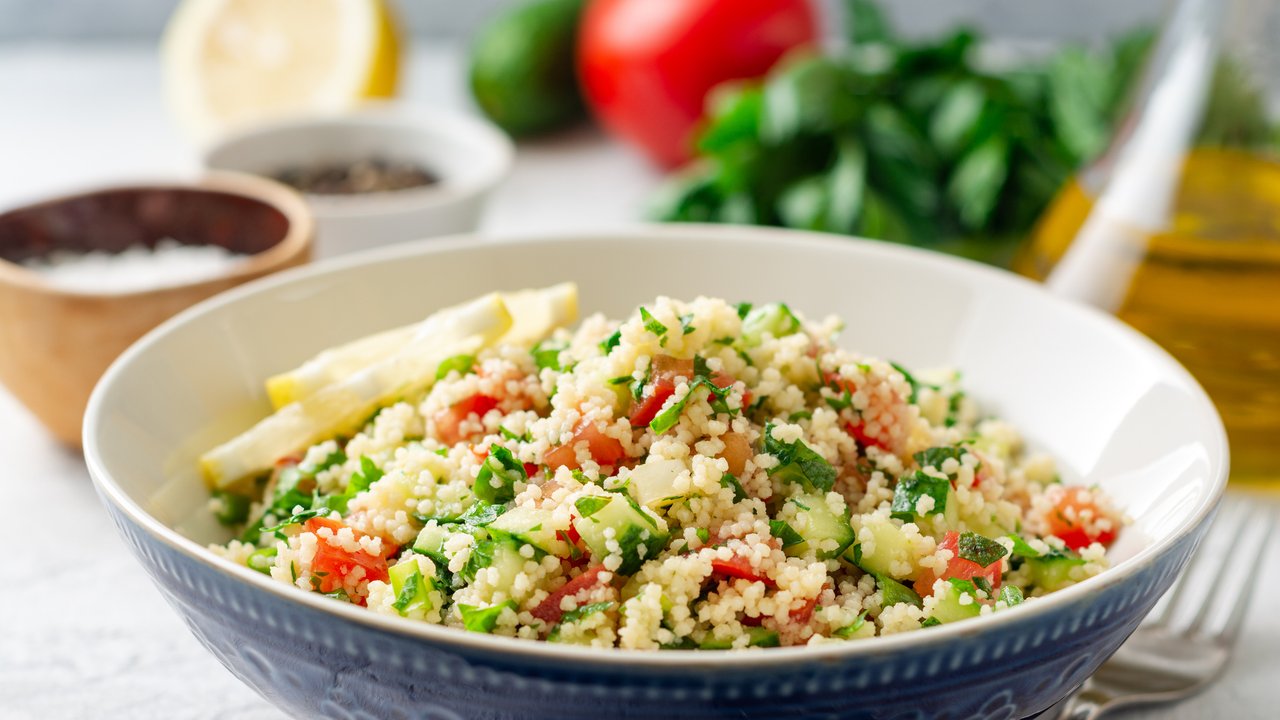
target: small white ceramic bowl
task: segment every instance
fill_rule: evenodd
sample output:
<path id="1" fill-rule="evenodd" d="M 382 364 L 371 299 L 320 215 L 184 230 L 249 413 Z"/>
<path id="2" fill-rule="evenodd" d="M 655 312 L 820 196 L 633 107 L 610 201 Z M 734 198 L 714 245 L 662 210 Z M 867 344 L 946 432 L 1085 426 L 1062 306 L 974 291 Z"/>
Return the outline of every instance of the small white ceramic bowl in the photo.
<path id="1" fill-rule="evenodd" d="M 515 149 L 506 135 L 485 120 L 454 113 L 400 110 L 389 107 L 376 107 L 345 114 L 283 120 L 247 129 L 215 142 L 205 151 L 203 162 L 209 170 L 231 170 L 270 177 L 287 168 L 356 161 L 373 158 L 415 161 L 440 178 L 431 186 L 386 192 L 346 195 L 306 195 L 317 223 L 316 256 L 323 258 L 419 238 L 473 231 L 478 227 L 487 199 L 510 171 Z"/>
<path id="2" fill-rule="evenodd" d="M 671 226 L 500 241 L 470 236 L 411 244 L 288 273 L 227 293 L 182 314 L 135 345 L 111 368 L 93 395 L 85 426 L 85 458 L 109 511 L 130 546 L 196 636 L 235 674 L 295 717 L 595 720 L 599 718 L 865 720 L 1009 720 L 1037 715 L 1076 686 L 1118 647 L 1172 582 L 1206 527 L 1225 484 L 1228 463 L 1225 433 L 1212 404 L 1188 373 L 1149 340 L 1109 316 L 1062 300 L 1009 273 L 911 248 L 788 231 L 724 226 Z M 812 318 L 837 313 L 847 321 L 842 344 L 916 367 L 951 365 L 964 370 L 964 387 L 988 409 L 1024 431 L 1034 447 L 1052 453 L 1067 481 L 1101 485 L 1133 518 L 1109 553 L 1116 566 L 1094 578 L 991 617 L 856 642 L 749 652 L 701 651 L 632 652 L 523 641 L 388 617 L 285 585 L 212 553 L 203 544 L 228 539 L 210 515 L 195 460 L 200 452 L 245 428 L 269 410 L 261 381 L 334 344 L 421 318 L 441 307 L 493 290 L 545 285 L 566 279 L 580 283 L 582 311 L 619 317 L 659 293 L 687 299 L 700 294 L 750 301 L 785 300 Z"/>

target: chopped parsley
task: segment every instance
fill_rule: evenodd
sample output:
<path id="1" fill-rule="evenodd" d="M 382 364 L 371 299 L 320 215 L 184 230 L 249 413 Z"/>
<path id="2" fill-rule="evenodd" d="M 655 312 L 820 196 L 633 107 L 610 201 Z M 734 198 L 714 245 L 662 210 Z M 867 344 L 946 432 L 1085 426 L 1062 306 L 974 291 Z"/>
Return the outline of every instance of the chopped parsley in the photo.
<path id="1" fill-rule="evenodd" d="M 823 457 L 799 440 L 789 443 L 785 443 L 773 437 L 774 423 L 767 423 L 764 433 L 764 452 L 778 459 L 779 465 L 770 472 L 771 476 L 799 484 L 813 490 L 830 491 L 833 487 L 837 472 Z"/>
<path id="2" fill-rule="evenodd" d="M 716 413 L 734 414 L 724 401 L 732 387 L 721 388 L 712 381 L 711 374 L 705 359 L 695 355 L 693 361 L 694 370 L 688 393 L 658 414 L 650 423 L 650 428 L 657 433 L 664 433 L 676 425 L 688 401 L 699 387 L 705 387 L 708 391 L 708 403 Z"/>
<path id="3" fill-rule="evenodd" d="M 858 616 L 851 624 L 844 626 L 833 631 L 834 636 L 844 639 L 848 639 L 860 630 L 865 624 L 868 611 L 864 610 Z"/>
<path id="4" fill-rule="evenodd" d="M 921 608 L 924 602 L 915 591 L 890 577 L 880 573 L 873 573 L 877 585 L 881 592 L 882 598 L 882 607 L 887 607 L 901 603 L 907 603 Z"/>
<path id="5" fill-rule="evenodd" d="M 500 434 L 504 439 L 521 442 L 530 442 L 531 439 L 528 432 L 521 435 L 518 435 L 505 427 L 500 425 L 498 429 Z"/>
<path id="6" fill-rule="evenodd" d="M 788 423 L 795 423 L 801 420 L 808 419 L 812 419 L 812 413 L 808 411 L 799 411 L 791 414 L 788 418 Z"/>
<path id="7" fill-rule="evenodd" d="M 1024 600 L 1023 592 L 1015 585 L 1006 585 L 1001 588 L 998 599 L 1010 607 L 1021 604 Z"/>
<path id="8" fill-rule="evenodd" d="M 770 520 L 769 524 L 771 535 L 780 541 L 783 549 L 801 544 L 807 541 L 789 524 L 783 520 Z"/>
<path id="9" fill-rule="evenodd" d="M 579 498 L 574 504 L 580 516 L 585 518 L 590 517 L 610 503 L 613 498 L 604 497 L 596 495 L 587 495 Z"/>
<path id="10" fill-rule="evenodd" d="M 407 614 L 407 610 L 419 600 L 419 594 L 425 592 L 423 578 L 415 560 L 414 566 L 408 576 L 404 579 L 403 586 L 397 594 L 396 598 L 392 605 L 402 616 Z"/>
<path id="11" fill-rule="evenodd" d="M 695 331 L 697 329 L 692 325 L 693 315 L 691 314 L 686 314 L 679 317 L 683 335 L 687 335 Z"/>
<path id="12" fill-rule="evenodd" d="M 230 527 L 244 523 L 248 518 L 251 501 L 249 496 L 222 490 L 215 490 L 212 495 L 216 502 L 216 508 L 215 517 L 220 524 Z"/>
<path id="13" fill-rule="evenodd" d="M 940 514 L 945 511 L 951 482 L 945 478 L 938 478 L 919 471 L 910 475 L 900 478 L 894 492 L 891 508 L 891 516 L 906 522 L 913 522 L 918 515 L 918 501 L 925 496 L 932 497 L 934 504 L 927 514 Z"/>
<path id="14" fill-rule="evenodd" d="M 560 354 L 568 347 L 564 342 L 547 339 L 535 345 L 530 351 L 536 366 L 540 369 L 551 369 L 560 373 L 565 369 L 560 362 Z"/>
<path id="15" fill-rule="evenodd" d="M 663 339 L 668 330 L 667 326 L 656 319 L 647 309 L 642 306 L 639 310 L 641 318 L 644 322 L 645 329 L 658 337 Z"/>
<path id="16" fill-rule="evenodd" d="M 997 562 L 1007 554 L 1007 550 L 1000 543 L 973 532 L 964 532 L 958 537 L 958 553 L 959 557 L 977 564 L 985 568 Z"/>
<path id="17" fill-rule="evenodd" d="M 937 626 L 943 624 L 935 617 L 931 616 L 922 621 L 921 626 L 923 628 L 927 628 Z"/>
<path id="18" fill-rule="evenodd" d="M 570 611 L 564 612 L 560 620 L 552 630 L 548 637 L 548 641 L 556 641 L 559 637 L 561 627 L 567 623 L 577 622 L 591 615 L 610 610 L 616 605 L 611 601 L 603 601 L 585 605 Z"/>
<path id="19" fill-rule="evenodd" d="M 598 345 L 606 356 L 610 352 L 620 344 L 621 336 L 621 330 L 614 330 L 616 331 Z"/>
<path id="20" fill-rule="evenodd" d="M 483 633 L 490 633 L 496 625 L 497 620 L 504 610 L 509 609 L 513 611 L 517 609 L 516 603 L 510 599 L 499 604 L 486 607 L 480 607 L 459 603 L 457 607 L 460 611 L 465 629 L 469 631 Z"/>
<path id="21" fill-rule="evenodd" d="M 752 309 L 753 308 L 753 304 L 749 302 L 741 302 L 736 305 L 736 312 L 740 319 L 745 319 Z"/>
<path id="22" fill-rule="evenodd" d="M 465 375 L 471 372 L 475 365 L 476 361 L 475 356 L 467 354 L 461 354 L 453 356 L 442 361 L 438 366 L 435 377 L 437 381 L 444 379 L 452 372 L 456 371 L 460 375 Z"/>
<path id="23" fill-rule="evenodd" d="M 361 469 L 351 475 L 343 492 L 325 497 L 325 506 L 342 514 L 346 514 L 349 503 L 356 495 L 369 489 L 372 484 L 384 476 L 384 472 L 367 456 L 362 456 L 360 461 Z"/>
<path id="24" fill-rule="evenodd" d="M 945 446 L 931 448 L 914 454 L 913 457 L 920 468 L 932 467 L 942 471 L 942 467 L 946 460 L 953 459 L 958 463 L 967 451 L 963 447 Z"/>
<path id="25" fill-rule="evenodd" d="M 696 529 L 695 533 L 701 543 L 705 544 L 709 543 L 710 539 L 710 531 L 706 528 L 700 527 Z"/>
<path id="26" fill-rule="evenodd" d="M 498 504 L 506 503 L 515 497 L 514 485 L 517 481 L 524 482 L 529 479 L 522 464 L 515 459 L 510 451 L 501 445 L 493 444 L 490 448 L 489 454 L 479 471 L 473 487 L 476 497 L 483 502 Z"/>
<path id="27" fill-rule="evenodd" d="M 733 499 L 735 503 L 746 499 L 747 495 L 738 478 L 731 473 L 725 472 L 721 477 L 719 482 L 721 486 L 732 489 L 733 493 Z"/>

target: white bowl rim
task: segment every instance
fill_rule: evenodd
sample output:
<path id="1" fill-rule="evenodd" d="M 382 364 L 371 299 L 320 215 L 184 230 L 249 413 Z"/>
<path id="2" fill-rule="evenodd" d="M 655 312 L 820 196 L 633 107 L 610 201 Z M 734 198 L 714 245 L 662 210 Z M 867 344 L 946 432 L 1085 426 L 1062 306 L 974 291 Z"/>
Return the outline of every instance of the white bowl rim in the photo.
<path id="1" fill-rule="evenodd" d="M 322 128 L 346 127 L 358 132 L 376 133 L 379 128 L 395 127 L 426 135 L 437 135 L 483 148 L 490 154 L 488 171 L 461 182 L 443 176 L 434 185 L 393 191 L 348 195 L 325 195 L 300 192 L 318 218 L 362 217 L 411 212 L 453 204 L 490 190 L 510 174 L 516 151 L 513 141 L 496 126 L 483 118 L 461 112 L 415 106 L 403 107 L 388 102 L 367 104 L 354 109 L 316 114 L 288 115 L 237 129 L 215 140 L 201 151 L 201 166 L 209 172 L 228 171 L 258 176 L 264 176 L 245 167 L 218 162 L 217 156 L 231 147 L 267 135 L 285 132 L 303 133 Z"/>
<path id="2" fill-rule="evenodd" d="M 184 310 L 137 341 L 114 362 L 96 386 L 86 409 L 83 442 L 86 463 L 102 495 L 143 529 L 171 549 L 236 580 L 317 611 L 370 628 L 465 651 L 499 655 L 515 659 L 662 671 L 697 669 L 716 672 L 747 668 L 760 669 L 797 663 L 839 662 L 935 647 L 988 632 L 993 634 L 1009 624 L 1046 616 L 1122 582 L 1149 566 L 1213 514 L 1226 487 L 1229 459 L 1225 429 L 1210 398 L 1190 373 L 1152 340 L 1100 310 L 1051 295 L 1030 280 L 979 263 L 913 247 L 828 234 L 757 227 L 689 224 L 634 224 L 589 231 L 541 232 L 495 238 L 478 233 L 420 240 L 341 257 L 290 270 L 239 286 Z M 774 648 L 759 652 L 712 650 L 651 652 L 572 646 L 483 634 L 384 615 L 290 587 L 222 557 L 173 530 L 148 514 L 114 482 L 101 459 L 97 439 L 105 389 L 139 356 L 179 326 L 213 310 L 276 287 L 406 257 L 479 248 L 497 253 L 504 247 L 533 243 L 574 245 L 586 242 L 639 241 L 656 237 L 727 243 L 786 243 L 830 250 L 853 247 L 865 257 L 908 257 L 916 263 L 935 266 L 1040 293 L 1062 312 L 1079 317 L 1107 332 L 1120 334 L 1183 384 L 1212 422 L 1216 437 L 1208 438 L 1210 486 L 1195 509 L 1170 534 L 1095 577 L 1016 607 L 972 621 L 941 625 L 924 632 L 907 632 L 855 642 Z"/>

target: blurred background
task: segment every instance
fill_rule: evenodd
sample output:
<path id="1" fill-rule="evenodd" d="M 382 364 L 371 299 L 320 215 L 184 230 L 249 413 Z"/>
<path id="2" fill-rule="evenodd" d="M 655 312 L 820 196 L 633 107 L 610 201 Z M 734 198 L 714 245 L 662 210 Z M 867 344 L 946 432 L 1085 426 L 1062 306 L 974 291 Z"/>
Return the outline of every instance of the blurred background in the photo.
<path id="1" fill-rule="evenodd" d="M 1078 0 L 1069 4 L 1047 0 L 968 0 L 961 2 L 939 2 L 935 0 L 897 0 L 885 9 L 905 34 L 918 36 L 941 32 L 962 21 L 993 33 L 1057 40 L 1094 38 L 1100 28 L 1129 26 L 1141 22 L 1154 22 L 1158 17 L 1167 0 L 1127 0 L 1121 3 L 1105 0 Z M 175 5 L 171 0 L 117 0 L 107 3 L 90 0 L 0 0 L 0 41 L 19 43 L 69 42 L 137 42 L 157 39 Z M 466 41 L 486 19 L 519 0 L 414 0 L 397 5 L 407 31 L 425 41 Z M 835 14 L 844 12 L 841 0 L 821 0 L 824 11 Z"/>

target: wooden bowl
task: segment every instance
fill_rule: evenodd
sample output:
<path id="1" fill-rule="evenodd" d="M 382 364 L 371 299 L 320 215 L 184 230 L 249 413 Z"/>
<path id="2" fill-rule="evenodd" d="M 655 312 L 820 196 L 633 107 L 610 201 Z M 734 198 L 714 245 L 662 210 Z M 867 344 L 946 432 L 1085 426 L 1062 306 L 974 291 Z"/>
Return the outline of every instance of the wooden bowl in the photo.
<path id="1" fill-rule="evenodd" d="M 64 445 L 80 447 L 83 412 L 93 387 L 108 365 L 130 344 L 164 320 L 195 303 L 247 281 L 309 261 L 314 239 L 314 221 L 302 197 L 282 184 L 246 175 L 215 173 L 197 181 L 152 183 L 109 187 L 36 203 L 0 213 L 0 380 Z M 166 238 L 188 245 L 216 245 L 245 256 L 211 279 L 159 288 L 119 292 L 83 291 L 56 285 L 21 263 L 57 251 L 116 253 L 138 245 L 153 247 Z"/>

